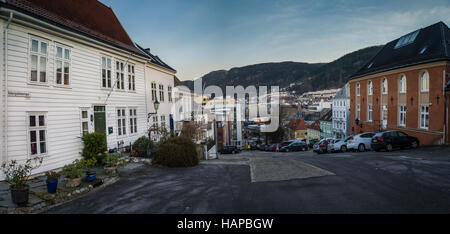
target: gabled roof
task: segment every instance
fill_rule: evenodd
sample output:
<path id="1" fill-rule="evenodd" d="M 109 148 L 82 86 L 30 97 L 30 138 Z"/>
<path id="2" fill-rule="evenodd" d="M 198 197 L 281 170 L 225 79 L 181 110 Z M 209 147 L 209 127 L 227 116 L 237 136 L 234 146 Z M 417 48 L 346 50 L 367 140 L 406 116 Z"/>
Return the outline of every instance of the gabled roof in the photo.
<path id="1" fill-rule="evenodd" d="M 315 121 L 307 127 L 310 129 L 313 129 L 319 131 L 320 131 L 320 122 L 321 121 L 317 120 Z"/>
<path id="2" fill-rule="evenodd" d="M 308 126 L 308 125 L 304 120 L 300 119 L 292 119 L 287 126 L 289 128 L 293 130 L 307 130 Z"/>
<path id="3" fill-rule="evenodd" d="M 355 79 L 364 76 L 395 69 L 430 62 L 446 60 L 450 60 L 450 30 L 446 24 L 442 22 L 438 22 L 438 23 L 416 30 L 388 43 L 365 65 L 350 77 L 350 79 Z"/>
<path id="4" fill-rule="evenodd" d="M 4 7 L 19 11 L 47 22 L 76 32 L 114 46 L 143 56 L 146 55 L 137 49 L 111 8 L 104 5 L 96 0 L 5 0 L 6 3 L 1 2 L 2 7 Z"/>
<path id="5" fill-rule="evenodd" d="M 170 70 L 174 72 L 176 72 L 176 70 L 171 67 L 160 59 L 158 56 L 154 55 L 136 43 L 136 47 L 144 53 L 146 54 L 146 56 L 150 58 L 152 63 Z"/>
<path id="6" fill-rule="evenodd" d="M 328 122 L 332 121 L 332 110 L 330 109 L 318 120 L 322 121 L 326 121 Z"/>

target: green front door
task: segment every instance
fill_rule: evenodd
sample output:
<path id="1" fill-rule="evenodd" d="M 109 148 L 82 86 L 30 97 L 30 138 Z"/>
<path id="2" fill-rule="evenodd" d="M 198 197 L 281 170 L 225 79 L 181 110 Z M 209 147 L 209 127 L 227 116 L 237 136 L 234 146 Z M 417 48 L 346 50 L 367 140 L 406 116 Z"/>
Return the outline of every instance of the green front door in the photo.
<path id="1" fill-rule="evenodd" d="M 106 133 L 106 121 L 105 106 L 94 106 L 94 122 L 95 132 L 99 132 L 107 134 Z"/>

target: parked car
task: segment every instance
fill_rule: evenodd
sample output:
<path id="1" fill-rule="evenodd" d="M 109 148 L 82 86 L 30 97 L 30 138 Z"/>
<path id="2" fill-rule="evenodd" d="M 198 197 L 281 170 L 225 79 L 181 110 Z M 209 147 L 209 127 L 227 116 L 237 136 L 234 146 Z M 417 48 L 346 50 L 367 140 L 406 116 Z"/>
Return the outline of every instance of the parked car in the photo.
<path id="1" fill-rule="evenodd" d="M 281 147 L 280 150 L 281 152 L 285 152 L 302 151 L 307 151 L 308 149 L 308 145 L 304 142 L 300 141 L 302 142 L 293 142 L 290 144 L 286 146 Z"/>
<path id="2" fill-rule="evenodd" d="M 240 152 L 240 150 L 235 146 L 224 146 L 220 151 L 221 154 L 235 154 Z"/>
<path id="3" fill-rule="evenodd" d="M 350 136 L 345 138 L 339 139 L 338 139 L 333 143 L 333 147 L 335 152 L 346 152 L 347 150 L 347 143 L 349 139 L 352 139 L 352 136 Z"/>
<path id="4" fill-rule="evenodd" d="M 265 151 L 271 151 L 274 145 L 275 144 L 268 144 L 267 146 L 266 144 Z"/>
<path id="5" fill-rule="evenodd" d="M 381 132 L 376 134 L 372 138 L 371 146 L 373 150 L 378 151 L 379 151 L 383 149 L 387 151 L 391 151 L 395 148 L 405 148 L 407 147 L 416 148 L 419 146 L 419 142 L 418 138 L 411 136 L 407 135 L 407 134 L 400 131 L 388 131 L 384 132 Z"/>
<path id="6" fill-rule="evenodd" d="M 356 151 L 363 152 L 371 149 L 371 145 L 372 137 L 376 134 L 372 133 L 361 133 L 351 137 L 352 138 L 347 141 L 347 149 L 352 151 Z"/>
<path id="7" fill-rule="evenodd" d="M 312 139 L 310 140 L 309 141 L 308 146 L 309 148 L 313 148 L 315 143 L 319 142 L 320 141 L 316 139 Z"/>
<path id="8" fill-rule="evenodd" d="M 324 153 L 330 152 L 330 139 L 323 139 L 315 144 L 313 148 L 313 152 L 315 152 L 319 154 Z"/>

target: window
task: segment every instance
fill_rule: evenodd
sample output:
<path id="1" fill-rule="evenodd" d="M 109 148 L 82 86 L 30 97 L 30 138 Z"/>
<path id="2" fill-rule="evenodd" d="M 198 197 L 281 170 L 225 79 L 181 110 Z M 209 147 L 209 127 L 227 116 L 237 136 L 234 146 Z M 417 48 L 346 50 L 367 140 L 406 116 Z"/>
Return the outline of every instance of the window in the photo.
<path id="1" fill-rule="evenodd" d="M 388 86 L 387 79 L 385 78 L 383 78 L 382 83 L 382 94 L 387 94 L 388 92 Z"/>
<path id="2" fill-rule="evenodd" d="M 59 85 L 69 85 L 70 83 L 70 69 L 71 61 L 70 63 L 71 55 L 71 50 L 68 48 L 63 46 L 57 45 L 56 46 L 55 64 L 56 68 L 56 84 Z"/>
<path id="3" fill-rule="evenodd" d="M 368 84 L 368 95 L 372 95 L 373 93 L 373 86 L 372 81 L 369 81 Z"/>
<path id="4" fill-rule="evenodd" d="M 111 88 L 112 83 L 111 80 L 111 58 L 103 57 L 102 58 L 102 87 L 105 88 Z"/>
<path id="5" fill-rule="evenodd" d="M 165 116 L 163 115 L 161 115 L 161 128 L 164 129 L 166 128 Z"/>
<path id="6" fill-rule="evenodd" d="M 89 133 L 89 120 L 88 111 L 86 110 L 81 110 L 81 130 L 82 136 L 83 136 Z"/>
<path id="7" fill-rule="evenodd" d="M 402 105 L 401 105 L 399 109 L 399 125 L 402 126 L 406 126 L 406 106 Z"/>
<path id="8" fill-rule="evenodd" d="M 427 129 L 428 129 L 429 123 L 429 106 L 425 105 L 421 105 L 420 108 L 420 128 Z"/>
<path id="9" fill-rule="evenodd" d="M 174 101 L 172 99 L 172 86 L 168 86 L 168 101 L 170 102 Z"/>
<path id="10" fill-rule="evenodd" d="M 119 108 L 121 109 L 117 109 L 117 117 L 118 131 L 118 135 L 121 136 L 126 135 L 126 110 L 123 108 Z"/>
<path id="11" fill-rule="evenodd" d="M 360 105 L 357 105 L 357 114 L 356 112 L 357 115 L 356 117 L 359 121 L 360 119 Z"/>
<path id="12" fill-rule="evenodd" d="M 152 82 L 151 85 L 152 99 L 152 101 L 155 101 L 157 96 L 156 87 L 156 83 Z"/>
<path id="13" fill-rule="evenodd" d="M 30 58 L 31 62 L 29 63 L 31 64 L 30 71 L 30 82 L 37 83 L 46 83 L 47 81 L 47 75 L 46 71 L 47 67 L 48 43 L 44 41 L 42 41 L 38 39 L 31 39 Z"/>
<path id="14" fill-rule="evenodd" d="M 360 85 L 361 84 L 357 83 L 356 88 L 356 95 L 359 96 L 360 96 Z"/>
<path id="15" fill-rule="evenodd" d="M 428 72 L 424 72 L 421 74 L 420 81 L 420 88 L 421 92 L 428 92 L 429 90 L 429 76 Z"/>
<path id="16" fill-rule="evenodd" d="M 125 90 L 124 81 L 124 63 L 120 61 L 116 61 L 116 82 L 117 89 L 121 90 Z"/>
<path id="17" fill-rule="evenodd" d="M 130 129 L 130 133 L 133 134 L 133 133 L 137 133 L 137 113 L 136 109 L 132 108 L 134 109 L 129 109 L 129 117 Z"/>
<path id="18" fill-rule="evenodd" d="M 159 97 L 161 102 L 165 101 L 164 100 L 164 85 L 161 85 L 160 83 L 159 88 Z"/>
<path id="19" fill-rule="evenodd" d="M 372 122 L 372 117 L 373 109 L 372 105 L 368 105 L 368 121 L 371 122 Z"/>
<path id="20" fill-rule="evenodd" d="M 43 113 L 29 113 L 29 121 L 28 126 L 29 138 L 30 154 L 33 155 L 40 155 L 45 154 L 47 153 L 46 136 L 46 115 Z"/>
<path id="21" fill-rule="evenodd" d="M 403 75 L 402 75 L 399 80 L 399 89 L 400 87 L 399 92 L 402 93 L 406 93 L 406 77 Z"/>
<path id="22" fill-rule="evenodd" d="M 152 124 L 153 128 L 158 128 L 159 124 L 158 126 L 158 116 L 154 115 L 156 116 L 153 116 L 153 126 Z"/>
<path id="23" fill-rule="evenodd" d="M 395 49 L 399 48 L 403 46 L 405 46 L 411 43 L 413 43 L 418 34 L 420 30 L 417 30 L 413 32 L 401 37 L 396 44 L 394 48 Z"/>
<path id="24" fill-rule="evenodd" d="M 129 85 L 128 89 L 132 91 L 135 91 L 135 69 L 134 65 L 128 65 L 128 87 Z"/>

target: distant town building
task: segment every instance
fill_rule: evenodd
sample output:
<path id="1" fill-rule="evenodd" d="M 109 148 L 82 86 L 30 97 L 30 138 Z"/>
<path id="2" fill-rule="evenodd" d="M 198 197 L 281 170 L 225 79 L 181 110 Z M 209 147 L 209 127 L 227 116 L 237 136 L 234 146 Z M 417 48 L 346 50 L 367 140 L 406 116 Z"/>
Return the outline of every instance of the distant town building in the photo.
<path id="1" fill-rule="evenodd" d="M 308 126 L 307 131 L 307 136 L 308 140 L 316 139 L 319 140 L 320 138 L 320 122 L 321 121 L 317 120 Z"/>
<path id="2" fill-rule="evenodd" d="M 333 137 L 332 128 L 332 110 L 330 109 L 324 116 L 320 118 L 320 129 L 321 131 L 320 136 L 322 139 L 327 138 L 331 138 Z"/>
<path id="3" fill-rule="evenodd" d="M 306 138 L 307 134 L 308 125 L 304 120 L 300 119 L 292 119 L 290 123 L 288 124 L 287 128 L 289 132 L 289 138 L 292 139 L 302 139 Z"/>
<path id="4" fill-rule="evenodd" d="M 349 123 L 350 95 L 348 82 L 334 97 L 332 101 L 332 130 L 334 138 L 343 138 L 349 136 Z"/>

